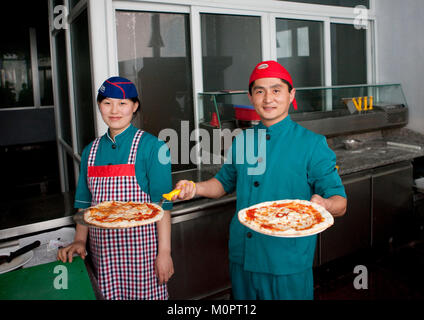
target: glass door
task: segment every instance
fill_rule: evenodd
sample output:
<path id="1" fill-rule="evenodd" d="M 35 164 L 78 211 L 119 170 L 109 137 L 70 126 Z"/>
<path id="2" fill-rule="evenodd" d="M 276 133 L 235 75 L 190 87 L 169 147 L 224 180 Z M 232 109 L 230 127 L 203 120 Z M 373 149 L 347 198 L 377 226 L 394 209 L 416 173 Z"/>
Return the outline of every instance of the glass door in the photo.
<path id="1" fill-rule="evenodd" d="M 182 148 L 181 144 L 189 143 L 191 148 L 195 143 L 188 138 L 183 141 L 182 137 L 194 130 L 194 116 L 190 33 L 189 13 L 133 11 L 117 10 L 116 15 L 117 44 L 119 75 L 127 78 L 135 83 L 139 93 L 141 104 L 141 111 L 134 121 L 135 126 L 158 137 L 163 129 L 174 130 L 179 138 L 179 145 L 169 144 L 170 148 Z M 177 150 L 171 150 L 173 171 L 185 170 L 196 167 L 188 161 L 183 161 Z"/>

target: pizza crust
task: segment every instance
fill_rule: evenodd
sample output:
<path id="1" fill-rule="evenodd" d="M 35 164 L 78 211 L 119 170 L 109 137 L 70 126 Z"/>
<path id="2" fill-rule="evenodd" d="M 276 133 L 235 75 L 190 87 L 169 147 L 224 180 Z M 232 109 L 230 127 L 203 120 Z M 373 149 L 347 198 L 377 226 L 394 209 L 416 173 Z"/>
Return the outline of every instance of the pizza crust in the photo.
<path id="1" fill-rule="evenodd" d="M 85 209 L 83 215 L 84 222 L 92 226 L 109 229 L 115 229 L 130 228 L 150 224 L 158 221 L 162 219 L 164 212 L 163 208 L 153 203 L 148 203 L 148 205 L 153 207 L 158 210 L 158 213 L 152 217 L 141 220 L 130 219 L 139 212 L 144 211 L 147 215 L 149 210 L 152 214 L 152 210 L 146 206 L 146 203 L 114 201 L 104 201 L 95 206 Z M 95 219 L 95 216 L 102 215 L 101 210 L 110 208 L 112 205 L 116 206 L 116 212 L 108 213 L 108 218 L 111 222 L 105 221 L 99 221 Z"/>
<path id="2" fill-rule="evenodd" d="M 317 234 L 325 230 L 334 224 L 334 219 L 332 215 L 323 207 L 315 203 L 309 201 L 303 200 L 279 200 L 277 201 L 272 201 L 260 203 L 244 209 L 240 210 L 238 214 L 238 218 L 241 223 L 247 227 L 257 232 L 268 235 L 272 236 L 281 237 L 302 237 Z M 275 204 L 286 204 L 289 203 L 295 203 L 304 205 L 311 206 L 318 211 L 323 219 L 321 222 L 302 230 L 297 230 L 289 226 L 286 230 L 273 230 L 261 227 L 261 223 L 259 223 L 255 220 L 247 219 L 247 212 L 252 209 L 268 207 Z"/>

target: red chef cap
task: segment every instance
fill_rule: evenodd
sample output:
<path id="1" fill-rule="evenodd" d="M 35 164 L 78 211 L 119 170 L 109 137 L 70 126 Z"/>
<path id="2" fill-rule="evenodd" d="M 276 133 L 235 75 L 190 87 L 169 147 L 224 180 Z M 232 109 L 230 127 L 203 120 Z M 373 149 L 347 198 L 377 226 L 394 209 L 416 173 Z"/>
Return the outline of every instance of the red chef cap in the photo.
<path id="1" fill-rule="evenodd" d="M 293 83 L 291 75 L 289 73 L 282 65 L 275 61 L 263 61 L 256 66 L 253 71 L 250 77 L 249 82 L 249 87 L 252 82 L 258 79 L 265 78 L 278 78 L 287 81 L 293 88 Z M 292 103 L 295 110 L 297 110 L 297 103 L 295 98 Z"/>

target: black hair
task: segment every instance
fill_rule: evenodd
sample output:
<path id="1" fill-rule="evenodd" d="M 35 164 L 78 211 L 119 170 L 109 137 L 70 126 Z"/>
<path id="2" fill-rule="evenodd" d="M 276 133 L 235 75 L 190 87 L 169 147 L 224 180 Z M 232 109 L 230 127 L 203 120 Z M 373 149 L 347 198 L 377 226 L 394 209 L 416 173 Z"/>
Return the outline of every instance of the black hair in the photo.
<path id="1" fill-rule="evenodd" d="M 140 109 L 141 104 L 139 98 L 137 97 L 132 97 L 134 98 L 129 98 L 129 100 L 130 100 L 134 103 L 138 103 L 138 107 L 135 113 L 137 113 Z M 98 92 L 97 99 L 97 103 L 101 103 L 104 99 L 109 98 L 105 96 L 99 93 Z"/>
<path id="2" fill-rule="evenodd" d="M 280 80 L 286 84 L 287 84 L 289 93 L 292 91 L 293 87 L 287 80 L 281 79 Z M 249 94 L 252 95 L 252 89 L 255 82 L 254 80 L 249 86 Z"/>

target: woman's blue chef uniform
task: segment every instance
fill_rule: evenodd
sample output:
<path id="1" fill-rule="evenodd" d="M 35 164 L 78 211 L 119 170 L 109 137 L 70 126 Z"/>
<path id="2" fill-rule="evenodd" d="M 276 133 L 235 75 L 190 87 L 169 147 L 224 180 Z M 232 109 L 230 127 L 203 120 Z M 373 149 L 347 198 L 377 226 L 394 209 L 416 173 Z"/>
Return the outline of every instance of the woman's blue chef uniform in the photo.
<path id="1" fill-rule="evenodd" d="M 164 142 L 160 142 L 157 138 L 130 125 L 112 140 L 108 132 L 91 143 L 83 150 L 81 165 L 81 171 L 76 194 L 75 207 L 84 208 L 105 201 L 157 202 L 161 199 L 161 195 L 172 189 L 171 172 L 170 164 L 164 165 L 160 162 L 158 154 Z M 157 256 L 158 244 L 156 223 L 137 227 L 121 229 L 110 229 L 90 228 L 89 232 L 91 256 L 100 289 L 106 299 L 149 299 L 168 299 L 168 294 L 166 284 L 159 284 L 155 272 L 155 261 Z M 112 77 L 105 81 L 99 90 L 100 94 L 108 98 L 127 99 L 137 97 L 137 91 L 133 83 L 126 79 L 117 77 Z M 170 209 L 171 204 L 164 204 L 164 210 Z"/>

